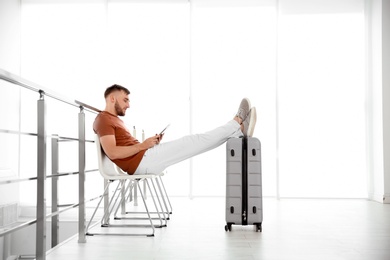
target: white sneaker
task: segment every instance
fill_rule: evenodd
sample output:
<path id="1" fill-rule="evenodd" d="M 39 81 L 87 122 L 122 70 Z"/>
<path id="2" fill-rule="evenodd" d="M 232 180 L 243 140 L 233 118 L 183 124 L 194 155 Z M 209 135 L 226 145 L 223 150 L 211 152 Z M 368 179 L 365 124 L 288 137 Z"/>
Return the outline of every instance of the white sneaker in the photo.
<path id="1" fill-rule="evenodd" d="M 252 137 L 254 132 L 254 130 L 256 123 L 257 118 L 256 109 L 255 107 L 252 107 L 249 112 L 249 113 L 246 118 L 242 123 L 244 127 L 243 132 L 244 136 L 247 136 Z"/>
<path id="2" fill-rule="evenodd" d="M 236 116 L 240 117 L 242 120 L 243 122 L 247 117 L 251 107 L 250 100 L 247 98 L 243 98 L 241 102 L 238 110 L 236 114 Z"/>

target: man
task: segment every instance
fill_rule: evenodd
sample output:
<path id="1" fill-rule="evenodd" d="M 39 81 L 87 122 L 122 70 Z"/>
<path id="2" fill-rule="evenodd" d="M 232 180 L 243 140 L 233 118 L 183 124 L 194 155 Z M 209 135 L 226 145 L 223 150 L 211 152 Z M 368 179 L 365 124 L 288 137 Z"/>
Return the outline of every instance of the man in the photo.
<path id="1" fill-rule="evenodd" d="M 256 111 L 255 106 L 251 108 L 249 100 L 245 98 L 242 100 L 238 111 L 234 118 L 226 124 L 215 129 L 202 134 L 189 135 L 166 143 L 160 143 L 163 135 L 156 135 L 148 138 L 141 143 L 132 136 L 119 116 L 125 116 L 126 110 L 130 107 L 129 100 L 130 91 L 125 87 L 118 85 L 114 85 L 106 89 L 104 95 L 106 102 L 105 110 L 99 113 L 94 122 L 93 129 L 98 136 L 102 147 L 107 156 L 124 171 L 130 174 L 141 174 L 160 173 L 168 167 L 189 158 L 217 147 L 233 137 L 252 136 L 256 122 Z"/>

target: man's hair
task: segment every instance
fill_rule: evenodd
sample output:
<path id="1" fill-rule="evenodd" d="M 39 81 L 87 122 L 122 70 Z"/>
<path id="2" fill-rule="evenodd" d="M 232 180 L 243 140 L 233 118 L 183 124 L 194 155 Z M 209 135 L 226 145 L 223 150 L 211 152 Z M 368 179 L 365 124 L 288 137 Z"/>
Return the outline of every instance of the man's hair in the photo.
<path id="1" fill-rule="evenodd" d="M 116 91 L 124 91 L 128 96 L 130 93 L 130 91 L 126 88 L 120 85 L 116 84 L 113 85 L 107 88 L 104 94 L 104 98 L 106 98 L 112 93 Z"/>

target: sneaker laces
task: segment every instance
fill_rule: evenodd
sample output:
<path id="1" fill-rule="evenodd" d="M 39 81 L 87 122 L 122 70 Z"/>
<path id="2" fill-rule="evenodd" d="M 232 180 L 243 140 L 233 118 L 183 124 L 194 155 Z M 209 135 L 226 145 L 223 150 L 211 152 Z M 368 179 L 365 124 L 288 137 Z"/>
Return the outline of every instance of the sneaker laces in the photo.
<path id="1" fill-rule="evenodd" d="M 242 113 L 243 115 L 245 111 L 243 110 L 245 109 L 239 108 L 238 113 L 237 111 L 236 116 L 241 118 L 243 123 L 244 120 L 245 122 L 246 117 L 247 119 L 248 114 L 244 115 L 244 117 L 242 117 Z"/>

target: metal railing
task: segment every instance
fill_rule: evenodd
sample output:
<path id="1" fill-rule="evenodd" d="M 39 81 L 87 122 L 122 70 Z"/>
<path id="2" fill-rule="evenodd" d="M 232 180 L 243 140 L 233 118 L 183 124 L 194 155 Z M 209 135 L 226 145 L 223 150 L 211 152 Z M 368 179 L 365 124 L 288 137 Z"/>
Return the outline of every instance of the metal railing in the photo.
<path id="1" fill-rule="evenodd" d="M 76 100 L 72 101 L 56 93 L 4 70 L 0 69 L 0 80 L 14 84 L 39 94 L 39 98 L 37 101 L 37 133 L 27 133 L 4 129 L 0 129 L 0 133 L 31 135 L 37 137 L 37 176 L 35 177 L 0 181 L 0 185 L 23 182 L 34 180 L 37 182 L 37 192 L 36 219 L 32 220 L 4 230 L 0 232 L 0 237 L 2 237 L 34 224 L 36 224 L 36 259 L 41 260 L 46 259 L 46 219 L 51 217 L 52 223 L 52 246 L 58 245 L 58 226 L 59 220 L 58 216 L 65 211 L 78 207 L 78 243 L 86 243 L 85 227 L 86 213 L 85 204 L 97 198 L 86 200 L 85 195 L 85 174 L 97 170 L 86 170 L 86 143 L 95 141 L 91 140 L 86 140 L 85 111 L 96 114 L 100 110 Z M 57 135 L 48 136 L 46 132 L 47 119 L 46 112 L 46 102 L 45 97 L 49 97 L 74 107 L 79 108 L 78 119 L 78 138 L 60 137 Z M 78 172 L 62 173 L 58 173 L 58 144 L 65 141 L 78 141 Z M 70 175 L 78 175 L 78 188 L 79 194 L 78 203 L 67 205 L 58 205 L 58 178 Z M 46 208 L 46 181 L 49 177 L 52 181 L 52 212 L 47 215 Z M 47 155 L 46 157 L 47 139 L 51 137 L 52 163 L 52 175 L 47 175 L 46 171 L 46 167 Z M 59 207 L 63 207 L 60 211 Z"/>

